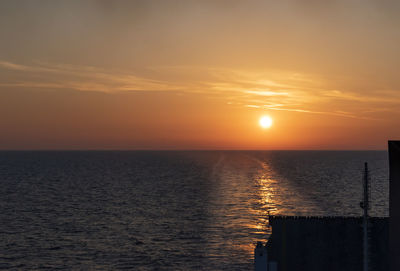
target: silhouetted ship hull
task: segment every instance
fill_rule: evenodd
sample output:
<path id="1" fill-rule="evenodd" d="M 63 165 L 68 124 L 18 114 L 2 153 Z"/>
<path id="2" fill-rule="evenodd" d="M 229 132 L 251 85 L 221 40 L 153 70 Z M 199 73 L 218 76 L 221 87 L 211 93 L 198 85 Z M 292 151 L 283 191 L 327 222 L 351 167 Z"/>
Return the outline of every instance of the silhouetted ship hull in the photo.
<path id="1" fill-rule="evenodd" d="M 362 228 L 363 222 L 363 217 L 313 217 L 291 216 L 270 216 L 270 223 L 272 229 L 272 233 L 266 245 L 266 249 L 268 258 L 268 262 L 275 262 L 278 271 L 295 270 L 319 271 L 322 270 L 347 270 L 352 271 L 363 270 L 363 232 Z M 383 218 L 371 217 L 369 220 L 369 270 L 389 270 L 388 261 L 389 248 L 388 245 L 388 232 L 389 222 L 388 218 Z"/>
<path id="2" fill-rule="evenodd" d="M 390 189 L 389 210 L 389 217 L 369 217 L 368 213 L 369 205 L 369 176 L 367 163 L 365 164 L 364 181 L 364 197 L 360 205 L 364 212 L 363 217 L 315 217 L 293 216 L 269 216 L 269 223 L 272 228 L 272 233 L 265 246 L 259 241 L 256 247 L 254 257 L 256 271 L 295 271 L 299 270 L 312 271 L 328 270 L 355 271 L 388 271 L 400 271 L 400 237 L 399 233 L 400 219 L 400 141 L 389 141 Z"/>

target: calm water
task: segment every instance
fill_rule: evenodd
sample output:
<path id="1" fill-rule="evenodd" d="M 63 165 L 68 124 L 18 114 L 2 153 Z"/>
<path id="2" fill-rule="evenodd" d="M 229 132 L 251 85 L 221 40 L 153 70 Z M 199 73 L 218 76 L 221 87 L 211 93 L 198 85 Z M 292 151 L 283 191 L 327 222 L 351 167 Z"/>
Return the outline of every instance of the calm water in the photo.
<path id="1" fill-rule="evenodd" d="M 386 152 L 223 152 L 0 152 L 0 269 L 67 269 L 118 270 L 122 269 L 141 270 L 252 270 L 253 247 L 256 240 L 266 240 L 270 231 L 267 225 L 267 214 L 302 215 L 362 215 L 359 205 L 362 195 L 362 178 L 363 162 L 369 162 L 372 178 L 372 214 L 378 216 L 388 216 L 388 169 Z"/>

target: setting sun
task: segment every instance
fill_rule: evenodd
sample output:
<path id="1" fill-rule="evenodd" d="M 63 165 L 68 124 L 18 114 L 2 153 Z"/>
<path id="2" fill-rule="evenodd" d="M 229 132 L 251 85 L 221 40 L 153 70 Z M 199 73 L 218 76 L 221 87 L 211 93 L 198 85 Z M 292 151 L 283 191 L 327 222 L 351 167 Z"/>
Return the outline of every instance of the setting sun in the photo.
<path id="1" fill-rule="evenodd" d="M 265 128 L 270 128 L 272 126 L 273 122 L 272 118 L 268 116 L 264 116 L 260 118 L 259 123 L 262 128 L 267 129 Z"/>

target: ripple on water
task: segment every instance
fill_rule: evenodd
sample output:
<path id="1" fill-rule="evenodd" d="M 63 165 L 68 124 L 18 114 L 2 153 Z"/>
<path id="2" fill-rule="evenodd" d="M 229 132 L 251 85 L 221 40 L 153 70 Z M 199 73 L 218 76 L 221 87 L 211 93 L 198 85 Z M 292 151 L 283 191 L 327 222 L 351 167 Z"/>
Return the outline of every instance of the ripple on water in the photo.
<path id="1" fill-rule="evenodd" d="M 266 240 L 270 233 L 267 214 L 306 215 L 360 215 L 361 183 L 363 162 L 369 162 L 372 176 L 372 215 L 388 216 L 388 184 L 386 152 L 222 152 L 0 152 L 0 234 L 0 269 L 85 269 L 108 270 L 112 269 L 163 270 L 251 270 L 254 244 L 258 240 Z"/>

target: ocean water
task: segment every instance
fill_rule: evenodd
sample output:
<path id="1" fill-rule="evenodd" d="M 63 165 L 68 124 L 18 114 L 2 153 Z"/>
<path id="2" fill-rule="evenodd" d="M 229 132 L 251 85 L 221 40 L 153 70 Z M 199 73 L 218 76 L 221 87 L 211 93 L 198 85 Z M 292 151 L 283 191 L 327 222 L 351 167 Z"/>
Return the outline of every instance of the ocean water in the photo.
<path id="1" fill-rule="evenodd" d="M 253 270 L 253 247 L 257 240 L 266 240 L 271 232 L 268 226 L 268 214 L 301 215 L 357 216 L 362 213 L 359 203 L 362 197 L 362 174 L 365 161 L 369 163 L 371 179 L 372 216 L 388 216 L 388 169 L 387 152 L 263 151 L 156 152 L 95 152 L 0 152 L 0 269 L 37 270 L 42 269 L 59 270 Z"/>

